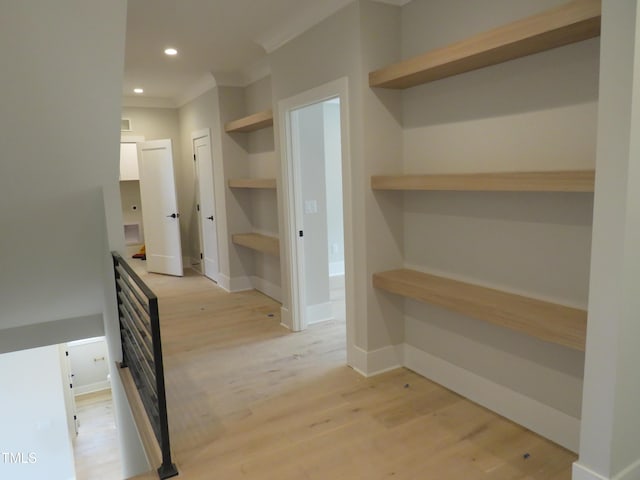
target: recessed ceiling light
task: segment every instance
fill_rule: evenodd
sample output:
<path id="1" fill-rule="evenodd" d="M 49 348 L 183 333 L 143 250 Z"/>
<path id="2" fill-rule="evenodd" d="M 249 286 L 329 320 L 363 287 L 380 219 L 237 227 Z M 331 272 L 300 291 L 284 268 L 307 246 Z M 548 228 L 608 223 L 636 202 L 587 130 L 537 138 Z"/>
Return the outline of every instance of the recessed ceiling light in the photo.
<path id="1" fill-rule="evenodd" d="M 177 51 L 175 48 L 166 48 L 164 51 L 165 54 L 171 56 L 177 55 L 178 52 Z"/>
<path id="2" fill-rule="evenodd" d="M 141 94 L 145 91 L 141 88 L 134 88 L 133 92 L 137 94 Z"/>

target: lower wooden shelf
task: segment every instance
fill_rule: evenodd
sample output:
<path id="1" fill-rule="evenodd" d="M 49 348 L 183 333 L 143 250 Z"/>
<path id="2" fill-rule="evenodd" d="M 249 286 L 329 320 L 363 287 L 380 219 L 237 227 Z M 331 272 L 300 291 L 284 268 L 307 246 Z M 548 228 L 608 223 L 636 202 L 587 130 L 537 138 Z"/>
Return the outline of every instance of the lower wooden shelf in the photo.
<path id="1" fill-rule="evenodd" d="M 256 233 L 242 233 L 240 234 L 232 234 L 232 243 L 257 251 L 258 251 L 279 257 L 280 253 L 279 240 L 278 238 Z"/>
<path id="2" fill-rule="evenodd" d="M 554 343 L 577 350 L 585 351 L 587 312 L 583 310 L 464 282 L 407 269 L 400 269 L 373 274 L 374 287 L 409 298 L 438 306 Z"/>
<path id="3" fill-rule="evenodd" d="M 594 192 L 595 170 L 578 170 L 576 171 L 519 172 L 452 174 L 404 175 L 383 175 L 371 177 L 371 185 L 373 190 L 421 190 L 444 191 L 498 191 L 521 192 Z"/>

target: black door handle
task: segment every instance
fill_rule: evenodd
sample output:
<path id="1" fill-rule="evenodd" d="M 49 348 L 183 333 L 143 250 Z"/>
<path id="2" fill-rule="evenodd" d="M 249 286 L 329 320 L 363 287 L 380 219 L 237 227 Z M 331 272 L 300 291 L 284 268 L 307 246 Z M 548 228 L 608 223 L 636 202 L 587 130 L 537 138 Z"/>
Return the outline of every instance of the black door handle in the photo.
<path id="1" fill-rule="evenodd" d="M 210 216 L 206 218 L 210 220 L 213 221 L 214 219 L 214 217 L 213 216 Z"/>
<path id="2" fill-rule="evenodd" d="M 174 218 L 174 219 L 179 218 L 179 214 L 173 213 L 169 215 L 167 215 L 167 217 Z"/>

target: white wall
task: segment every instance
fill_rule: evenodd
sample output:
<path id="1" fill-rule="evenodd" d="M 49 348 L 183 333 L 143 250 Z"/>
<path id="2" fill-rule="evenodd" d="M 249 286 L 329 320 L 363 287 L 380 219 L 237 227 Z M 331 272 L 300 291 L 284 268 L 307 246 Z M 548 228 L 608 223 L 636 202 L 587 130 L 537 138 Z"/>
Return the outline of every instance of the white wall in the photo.
<path id="1" fill-rule="evenodd" d="M 345 106 L 354 113 L 359 108 L 358 81 L 358 3 L 353 3 L 270 54 L 271 76 L 274 105 L 292 96 L 343 77 L 349 78 L 350 96 Z M 281 236 L 281 254 L 283 305 L 283 320 L 287 325 L 290 320 L 290 281 L 287 260 L 290 254 L 290 239 L 293 233 L 284 212 L 284 204 L 279 207 L 279 221 Z M 275 147 L 277 157 L 281 160 L 283 148 L 280 144 L 280 126 L 277 120 L 274 125 L 276 143 Z M 353 165 L 359 164 L 360 160 L 357 140 L 349 146 Z M 358 317 L 366 324 L 362 297 L 359 306 L 351 304 L 352 309 L 358 308 L 359 316 L 352 312 L 353 318 Z M 354 141 L 358 136 L 358 123 L 353 116 L 348 122 Z M 365 284 L 364 276 L 359 275 L 359 279 L 351 278 L 353 286 Z M 349 189 L 346 194 L 355 201 L 359 197 L 356 192 Z M 353 232 L 365 232 L 357 225 L 352 225 Z M 363 257 L 359 256 L 359 270 L 364 268 Z M 281 177 L 282 166 L 278 164 L 278 176 Z M 350 162 L 346 167 L 349 171 L 353 167 Z M 358 216 L 355 222 L 360 222 L 363 216 Z M 277 119 L 279 114 L 276 108 L 274 113 Z M 364 242 L 363 234 L 359 241 Z"/>
<path id="2" fill-rule="evenodd" d="M 589 169 L 594 168 L 599 68 L 598 43 L 596 39 L 408 89 L 403 92 L 403 173 L 437 173 Z M 587 307 L 593 194 L 566 194 L 418 192 L 404 194 L 404 265 L 424 271 L 430 271 L 583 308 Z M 487 381 L 486 385 L 499 385 L 574 419 L 569 448 L 577 449 L 577 428 L 581 407 L 584 354 L 417 302 L 407 301 L 405 308 L 406 341 L 415 355 L 433 356 Z M 413 1 L 402 9 L 402 54 L 405 58 L 565 2 L 561 1 L 521 1 L 483 0 L 472 4 L 461 0 L 436 0 L 428 2 Z M 554 429 L 551 420 L 539 419 L 532 428 Z"/>
<path id="3" fill-rule="evenodd" d="M 118 189 L 120 93 L 123 66 L 126 5 L 124 0 L 105 3 L 65 0 L 54 3 L 36 0 L 32 2 L 4 2 L 2 16 L 6 20 L 0 30 L 0 43 L 13 46 L 1 54 L 3 73 L 0 77 L 0 89 L 3 93 L 3 103 L 0 119 L 2 160 L 0 178 L 0 213 L 6 226 L 0 239 L 2 255 L 0 274 L 0 329 L 102 313 L 102 225 L 103 189 L 107 198 L 107 217 L 110 227 L 110 240 L 115 248 L 122 244 L 120 209 Z"/>
<path id="4" fill-rule="evenodd" d="M 249 168 L 249 176 L 253 178 L 277 178 L 277 160 L 275 155 L 274 134 L 274 128 L 266 128 L 247 134 L 247 160 Z M 252 190 L 243 192 L 237 192 L 238 195 L 250 196 L 250 215 L 253 231 L 278 237 L 280 233 L 278 222 L 278 203 L 279 195 L 277 190 Z M 270 255 L 255 253 L 254 258 L 254 269 L 252 280 L 255 287 L 279 301 L 281 297 L 280 259 Z M 244 91 L 245 109 L 247 115 L 273 108 L 271 77 L 267 76 L 245 87 Z"/>
<path id="5" fill-rule="evenodd" d="M 69 354 L 71 372 L 74 376 L 73 378 L 74 394 L 78 395 L 110 388 L 110 383 L 108 378 L 110 362 L 105 338 L 100 337 L 68 343 L 66 349 Z"/>
<path id="6" fill-rule="evenodd" d="M 324 110 L 322 102 L 294 111 L 291 118 L 292 130 L 293 153 L 299 166 L 300 192 L 302 204 L 302 226 L 304 233 L 304 252 L 305 298 L 307 307 L 329 303 L 329 267 L 327 237 L 327 211 L 324 136 Z"/>
<path id="7" fill-rule="evenodd" d="M 344 272 L 344 237 L 343 214 L 342 171 L 341 144 L 340 119 L 340 107 L 339 103 L 324 102 L 323 108 L 324 153 L 325 159 L 325 178 L 327 225 L 328 259 L 331 274 L 339 275 Z"/>
<path id="8" fill-rule="evenodd" d="M 64 398 L 62 373 L 57 345 L 0 355 L 0 383 L 2 387 L 0 394 L 0 412 L 2 412 L 2 427 L 0 431 L 0 477 L 15 480 L 36 480 L 45 478 L 53 480 L 70 480 L 75 478 L 75 471 L 72 444 L 68 429 Z M 18 463 L 15 463 L 16 454 L 20 456 Z M 10 455 L 14 456 L 13 462 Z"/>
<path id="9" fill-rule="evenodd" d="M 0 54 L 3 67 L 0 83 L 3 99 L 0 121 L 2 159 L 0 177 L 0 213 L 7 227 L 0 237 L 0 329 L 4 329 L 1 339 L 9 338 L 18 349 L 107 334 L 113 360 L 119 359 L 118 330 L 109 251 L 124 248 L 119 190 L 120 107 L 126 21 L 126 1 L 88 2 L 81 0 L 62 0 L 54 3 L 42 0 L 28 2 L 4 2 L 2 9 L 3 24 L 0 30 L 0 44 L 13 46 Z M 129 440 L 126 463 L 137 455 L 135 435 L 127 421 L 119 430 L 122 440 Z M 117 390 L 114 396 L 118 415 L 126 410 L 122 392 Z"/>
<path id="10" fill-rule="evenodd" d="M 637 251 L 640 240 L 640 144 L 638 140 L 640 106 L 638 94 L 640 87 L 639 67 L 640 63 L 640 11 L 636 0 L 604 0 L 603 5 L 601 46 L 601 69 L 599 99 L 595 202 L 585 377 L 580 444 L 580 458 L 574 466 L 573 479 L 578 480 L 614 479 L 629 480 L 640 478 L 640 457 L 637 446 L 640 440 L 640 416 L 637 411 L 640 394 L 640 377 L 637 372 L 640 331 L 638 316 L 640 309 L 640 256 Z"/>

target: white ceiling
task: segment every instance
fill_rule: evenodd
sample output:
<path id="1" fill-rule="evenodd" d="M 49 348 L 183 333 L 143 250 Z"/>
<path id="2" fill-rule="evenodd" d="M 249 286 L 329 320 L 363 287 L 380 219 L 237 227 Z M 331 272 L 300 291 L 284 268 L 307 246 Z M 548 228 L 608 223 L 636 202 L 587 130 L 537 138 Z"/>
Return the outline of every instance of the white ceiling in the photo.
<path id="1" fill-rule="evenodd" d="M 354 0 L 128 0 L 128 11 L 123 96 L 134 97 L 133 88 L 140 87 L 146 90 L 142 96 L 146 101 L 163 99 L 166 104 L 180 105 L 216 84 L 247 84 L 266 73 L 265 55 Z M 175 57 L 168 57 L 163 52 L 168 45 L 177 48 L 180 53 Z M 375 0 L 402 6 L 410 0 Z"/>

